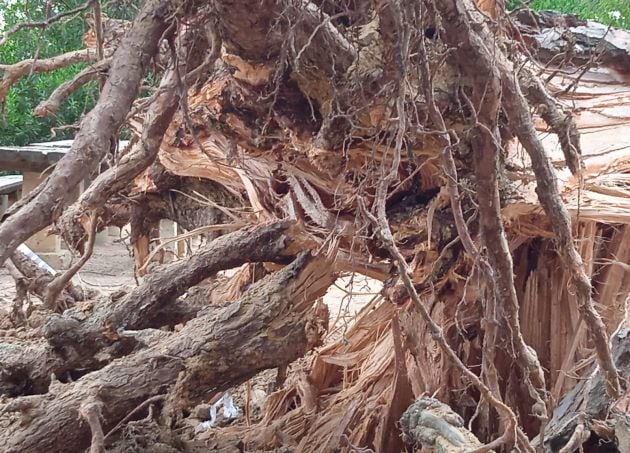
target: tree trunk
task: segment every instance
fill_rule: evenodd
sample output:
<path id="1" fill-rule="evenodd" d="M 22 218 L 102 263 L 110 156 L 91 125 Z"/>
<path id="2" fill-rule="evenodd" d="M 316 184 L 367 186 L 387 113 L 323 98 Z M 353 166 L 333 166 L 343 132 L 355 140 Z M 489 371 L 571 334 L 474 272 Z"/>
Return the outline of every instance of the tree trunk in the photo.
<path id="1" fill-rule="evenodd" d="M 92 313 L 86 316 L 82 308 L 67 311 L 62 315 L 51 315 L 40 328 L 48 344 L 38 341 L 22 341 L 16 344 L 0 342 L 0 353 L 3 353 L 1 382 L 4 388 L 3 393 L 13 394 L 46 393 L 52 373 L 64 382 L 69 377 L 102 366 L 113 358 L 126 354 L 135 347 L 136 341 L 131 337 L 122 335 L 122 331 L 137 330 L 167 326 L 187 317 L 192 308 L 181 302 L 183 313 L 177 311 L 177 306 L 171 306 L 186 290 L 221 271 L 237 267 L 246 262 L 262 262 L 267 261 L 286 262 L 294 248 L 290 237 L 291 225 L 287 222 L 278 222 L 254 228 L 249 228 L 222 236 L 188 259 L 167 266 L 152 274 L 139 286 L 126 295 L 98 301 Z M 24 360 L 23 349 L 28 351 L 28 360 Z M 97 354 L 106 347 L 107 355 Z"/>
<path id="2" fill-rule="evenodd" d="M 208 399 L 211 394 L 241 383 L 261 370 L 286 365 L 301 356 L 309 349 L 318 344 L 319 337 L 312 335 L 310 325 L 318 323 L 311 309 L 314 300 L 322 295 L 335 279 L 325 262 L 303 254 L 291 264 L 253 285 L 240 300 L 222 308 L 212 307 L 178 332 L 169 334 L 156 345 L 114 362 L 101 370 L 91 373 L 74 383 L 60 384 L 50 389 L 48 394 L 14 399 L 5 410 L 22 412 L 22 422 L 14 425 L 0 441 L 0 448 L 7 453 L 33 453 L 45 450 L 53 452 L 78 451 L 90 445 L 90 429 L 77 418 L 77 412 L 83 403 L 92 400 L 103 405 L 101 422 L 106 433 L 145 399 L 172 389 L 178 396 L 177 411 Z"/>

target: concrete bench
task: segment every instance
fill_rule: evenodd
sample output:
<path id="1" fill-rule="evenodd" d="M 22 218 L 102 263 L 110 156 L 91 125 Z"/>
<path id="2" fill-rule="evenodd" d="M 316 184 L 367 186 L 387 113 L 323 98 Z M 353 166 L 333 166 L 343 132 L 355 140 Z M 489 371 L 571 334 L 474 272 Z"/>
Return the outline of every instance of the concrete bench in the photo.
<path id="1" fill-rule="evenodd" d="M 2 217 L 10 205 L 16 202 L 21 197 L 23 181 L 23 175 L 7 175 L 5 176 L 0 176 L 0 217 Z"/>
<path id="2" fill-rule="evenodd" d="M 12 193 L 11 184 L 19 182 L 21 189 L 21 196 L 26 195 L 40 184 L 55 164 L 61 160 L 72 147 L 73 139 L 43 143 L 36 143 L 25 146 L 6 146 L 0 145 L 0 170 L 6 170 L 19 171 L 23 175 L 6 177 L 6 190 Z M 52 266 L 56 268 L 65 267 L 66 262 L 59 237 L 55 235 L 48 236 L 45 229 L 33 235 L 25 244 Z M 14 200 L 8 196 L 6 204 L 1 206 L 5 210 L 12 202 L 17 201 L 17 196 Z M 78 187 L 67 189 L 76 191 L 76 198 L 83 189 L 83 183 Z M 122 150 L 127 143 L 121 141 L 119 146 Z M 0 190 L 0 197 L 5 196 Z"/>

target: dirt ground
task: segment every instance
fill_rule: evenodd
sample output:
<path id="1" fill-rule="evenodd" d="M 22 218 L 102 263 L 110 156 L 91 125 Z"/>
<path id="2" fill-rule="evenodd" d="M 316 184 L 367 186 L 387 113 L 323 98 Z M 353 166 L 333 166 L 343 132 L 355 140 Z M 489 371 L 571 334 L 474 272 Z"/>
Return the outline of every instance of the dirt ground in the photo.
<path id="1" fill-rule="evenodd" d="M 122 285 L 135 285 L 133 273 L 133 261 L 125 246 L 117 236 L 109 236 L 101 233 L 91 258 L 74 279 L 75 283 L 107 293 L 115 290 Z M 5 268 L 0 268 L 0 303 L 4 306 L 10 305 L 15 293 L 15 286 L 13 280 Z"/>

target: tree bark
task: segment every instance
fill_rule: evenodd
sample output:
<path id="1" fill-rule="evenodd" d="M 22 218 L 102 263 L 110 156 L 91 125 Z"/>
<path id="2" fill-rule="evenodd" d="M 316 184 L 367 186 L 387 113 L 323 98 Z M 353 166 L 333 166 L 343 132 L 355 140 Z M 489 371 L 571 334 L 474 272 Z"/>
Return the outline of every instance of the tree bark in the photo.
<path id="1" fill-rule="evenodd" d="M 219 391 L 240 383 L 263 369 L 286 365 L 304 354 L 318 340 L 309 335 L 308 324 L 313 322 L 311 307 L 316 298 L 322 296 L 335 279 L 326 263 L 302 253 L 292 264 L 254 284 L 240 300 L 224 308 L 212 307 L 203 315 L 188 323 L 180 332 L 172 334 L 155 346 L 114 362 L 74 383 L 56 386 L 46 395 L 18 398 L 4 409 L 23 412 L 21 426 L 15 423 L 0 440 L 0 449 L 7 453 L 22 453 L 79 451 L 90 445 L 90 428 L 78 420 L 77 413 L 85 399 L 103 403 L 102 425 L 105 432 L 113 427 L 141 402 L 150 397 L 165 391 L 174 384 L 182 408 L 207 399 L 212 391 Z"/>
<path id="2" fill-rule="evenodd" d="M 196 285 L 220 271 L 235 268 L 247 262 L 285 262 L 297 250 L 291 247 L 291 224 L 287 222 L 277 222 L 227 234 L 208 244 L 203 250 L 187 259 L 162 268 L 149 276 L 144 282 L 125 296 L 97 302 L 94 311 L 88 316 L 79 308 L 65 311 L 62 315 L 52 315 L 44 322 L 41 331 L 48 344 L 38 341 L 20 343 L 20 347 L 15 347 L 15 343 L 0 343 L 0 353 L 4 353 L 0 383 L 5 389 L 3 393 L 14 394 L 22 388 L 34 393 L 46 393 L 52 373 L 62 380 L 78 369 L 88 370 L 102 365 L 106 361 L 129 352 L 135 345 L 133 338 L 125 337 L 121 331 L 160 327 L 178 322 L 190 315 L 190 308 L 183 304 L 181 313 L 175 312 L 176 318 L 170 317 L 177 308 L 169 306 L 189 288 Z M 105 348 L 108 352 L 99 360 L 94 357 Z M 23 358 L 21 348 L 29 351 L 27 360 Z"/>

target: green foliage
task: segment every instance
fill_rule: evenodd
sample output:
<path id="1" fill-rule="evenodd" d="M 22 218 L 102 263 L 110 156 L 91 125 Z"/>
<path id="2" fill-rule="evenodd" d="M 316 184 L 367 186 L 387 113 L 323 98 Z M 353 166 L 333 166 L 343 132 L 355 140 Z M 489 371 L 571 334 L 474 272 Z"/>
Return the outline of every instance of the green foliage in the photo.
<path id="1" fill-rule="evenodd" d="M 83 112 L 88 110 L 93 106 L 97 93 L 97 89 L 95 83 L 90 83 L 71 95 L 64 103 L 54 117 L 44 119 L 33 116 L 32 112 L 39 102 L 46 99 L 58 85 L 71 78 L 82 68 L 79 64 L 73 67 L 65 68 L 46 74 L 35 74 L 17 83 L 8 94 L 5 107 L 0 120 L 0 144 L 24 145 L 29 143 L 46 141 L 51 138 L 51 129 L 62 125 L 75 123 Z M 70 131 L 61 131 L 55 139 L 69 138 Z"/>
<path id="2" fill-rule="evenodd" d="M 67 99 L 53 118 L 40 119 L 33 116 L 32 111 L 42 101 L 46 99 L 58 85 L 71 78 L 84 68 L 84 63 L 46 73 L 29 75 L 13 86 L 0 113 L 0 145 L 22 145 L 51 139 L 51 128 L 76 123 L 82 114 L 92 108 L 98 96 L 98 91 L 95 83 L 88 84 Z M 52 25 L 46 29 L 28 29 L 18 32 L 0 48 L 0 64 L 12 64 L 28 58 L 45 58 L 81 48 L 83 36 L 87 27 L 82 15 L 69 21 Z M 529 5 L 536 10 L 549 9 L 576 14 L 582 18 L 595 20 L 618 27 L 630 28 L 630 1 L 616 0 L 535 0 Z M 36 21 L 81 5 L 84 0 L 67 0 L 56 2 L 44 0 L 0 0 L 0 9 L 6 29 L 17 23 L 27 20 Z M 110 17 L 131 19 L 135 13 L 138 1 L 111 2 L 107 12 Z M 513 8 L 521 4 L 521 0 L 508 0 L 508 7 Z M 58 134 L 56 139 L 69 138 L 71 132 L 65 131 Z"/>
<path id="3" fill-rule="evenodd" d="M 621 28 L 630 29 L 630 1 L 624 0 L 534 0 L 528 5 L 535 10 L 553 10 L 562 12 L 575 14 L 582 19 L 594 20 L 609 25 Z M 523 3 L 519 0 L 508 0 L 508 9 L 514 9 Z"/>
<path id="4" fill-rule="evenodd" d="M 42 101 L 46 99 L 58 85 L 71 78 L 86 66 L 78 64 L 48 73 L 33 74 L 24 78 L 12 87 L 0 114 L 0 144 L 13 145 L 22 145 L 34 142 L 45 141 L 51 139 L 51 128 L 74 123 L 79 119 L 82 113 L 88 110 L 94 105 L 98 92 L 96 85 L 91 83 L 74 93 L 61 107 L 54 118 L 41 119 L 33 116 L 32 111 Z M 87 28 L 84 19 L 80 16 L 68 22 L 55 24 L 46 29 L 24 29 L 11 37 L 0 49 L 0 64 L 13 64 L 36 56 L 41 59 L 50 57 L 81 48 L 83 35 Z M 60 12 L 80 6 L 83 2 L 76 0 L 71 0 L 64 2 L 47 2 L 42 0 L 30 1 L 20 0 L 14 3 L 6 0 L 0 0 L 0 10 L 4 15 L 5 29 L 26 20 L 37 21 Z M 58 134 L 56 139 L 69 138 L 70 132 L 65 131 Z M 46 4 L 59 5 L 46 12 Z"/>

